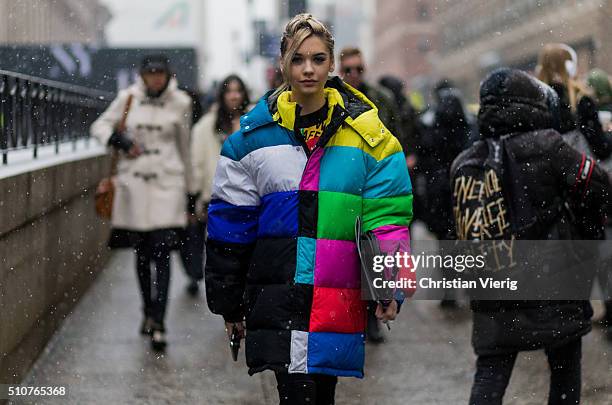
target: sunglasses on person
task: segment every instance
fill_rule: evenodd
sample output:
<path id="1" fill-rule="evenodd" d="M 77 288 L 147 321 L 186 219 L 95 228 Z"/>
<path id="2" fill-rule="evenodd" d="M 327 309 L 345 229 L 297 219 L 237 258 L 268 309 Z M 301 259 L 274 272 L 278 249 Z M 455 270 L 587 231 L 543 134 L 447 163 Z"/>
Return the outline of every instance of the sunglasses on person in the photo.
<path id="1" fill-rule="evenodd" d="M 350 74 L 353 70 L 357 72 L 358 74 L 362 74 L 364 71 L 364 67 L 362 66 L 347 66 L 343 68 L 344 73 L 346 74 Z"/>

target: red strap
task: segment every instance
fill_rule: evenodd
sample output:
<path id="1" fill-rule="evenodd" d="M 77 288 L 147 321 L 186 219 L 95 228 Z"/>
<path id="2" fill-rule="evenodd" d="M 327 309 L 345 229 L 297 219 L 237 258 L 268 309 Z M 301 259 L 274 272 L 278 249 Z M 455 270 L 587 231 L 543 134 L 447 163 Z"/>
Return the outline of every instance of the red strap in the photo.
<path id="1" fill-rule="evenodd" d="M 586 159 L 586 155 L 584 154 L 582 154 L 582 158 L 581 163 L 579 167 L 579 169 L 576 175 L 576 177 L 574 185 L 572 189 L 572 193 L 574 193 L 577 191 L 578 185 L 581 181 L 581 174 L 585 164 Z"/>
<path id="2" fill-rule="evenodd" d="M 593 159 L 589 159 L 590 165 L 589 171 L 587 177 L 585 181 L 584 188 L 582 196 L 582 198 L 584 198 L 589 186 L 593 170 L 594 170 L 595 164 L 594 160 Z"/>

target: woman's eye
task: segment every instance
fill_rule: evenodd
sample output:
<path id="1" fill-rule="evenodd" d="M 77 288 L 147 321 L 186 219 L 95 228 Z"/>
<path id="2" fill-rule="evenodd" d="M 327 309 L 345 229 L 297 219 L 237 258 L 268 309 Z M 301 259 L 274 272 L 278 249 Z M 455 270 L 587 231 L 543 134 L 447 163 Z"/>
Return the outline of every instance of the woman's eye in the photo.
<path id="1" fill-rule="evenodd" d="M 301 63 L 303 59 L 301 58 L 303 57 L 293 57 L 291 61 L 293 64 L 297 64 Z"/>
<path id="2" fill-rule="evenodd" d="M 315 57 L 314 60 L 315 63 L 320 64 L 324 63 L 326 60 L 327 59 L 323 56 L 317 56 L 319 57 Z"/>

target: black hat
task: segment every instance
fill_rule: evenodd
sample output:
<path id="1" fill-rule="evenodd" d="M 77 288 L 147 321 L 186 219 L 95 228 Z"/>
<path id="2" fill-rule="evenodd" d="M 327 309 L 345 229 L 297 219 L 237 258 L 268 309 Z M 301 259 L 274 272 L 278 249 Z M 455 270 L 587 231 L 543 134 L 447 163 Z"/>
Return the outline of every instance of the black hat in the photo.
<path id="1" fill-rule="evenodd" d="M 548 106 L 546 85 L 526 72 L 517 69 L 505 68 L 499 68 L 490 73 L 481 84 L 480 89 L 480 105 L 507 103 L 527 104 L 539 110 L 548 111 Z"/>
<path id="2" fill-rule="evenodd" d="M 434 93 L 438 93 L 442 90 L 455 88 L 455 84 L 454 83 L 451 79 L 447 78 L 441 78 L 434 86 Z"/>
<path id="3" fill-rule="evenodd" d="M 490 73 L 480 85 L 480 108 L 478 116 L 479 128 L 483 136 L 496 136 L 518 132 L 525 132 L 554 127 L 554 110 L 555 106 L 554 91 L 538 79 L 521 70 L 508 68 L 499 68 Z"/>
<path id="4" fill-rule="evenodd" d="M 169 73 L 171 72 L 169 59 L 167 56 L 159 54 L 160 55 L 150 55 L 146 56 L 142 59 L 140 73 L 149 72 L 164 72 Z"/>

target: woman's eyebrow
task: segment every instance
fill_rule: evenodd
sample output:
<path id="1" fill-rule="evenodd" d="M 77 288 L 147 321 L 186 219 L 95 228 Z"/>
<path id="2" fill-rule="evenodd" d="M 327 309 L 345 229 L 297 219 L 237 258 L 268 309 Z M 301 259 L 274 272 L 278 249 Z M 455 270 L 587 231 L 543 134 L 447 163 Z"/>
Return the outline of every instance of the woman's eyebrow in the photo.
<path id="1" fill-rule="evenodd" d="M 316 53 L 312 56 L 326 56 L 328 55 L 324 52 L 319 52 L 317 53 Z M 298 52 L 297 52 L 293 55 L 296 56 L 303 57 L 304 55 Z"/>

